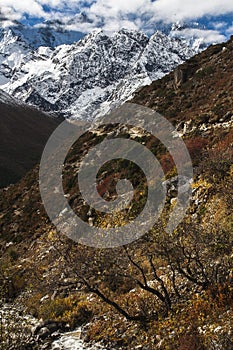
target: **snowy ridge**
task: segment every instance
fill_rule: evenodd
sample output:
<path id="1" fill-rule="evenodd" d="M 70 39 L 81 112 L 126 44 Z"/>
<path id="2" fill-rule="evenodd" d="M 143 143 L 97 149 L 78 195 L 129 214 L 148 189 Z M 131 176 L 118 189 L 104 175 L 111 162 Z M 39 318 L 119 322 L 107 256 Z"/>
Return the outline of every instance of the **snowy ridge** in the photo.
<path id="1" fill-rule="evenodd" d="M 137 89 L 162 77 L 191 56 L 196 53 L 180 40 L 158 32 L 149 38 L 141 32 L 123 29 L 109 37 L 100 30 L 96 30 L 79 41 L 69 45 L 61 45 L 56 47 L 42 46 L 34 50 L 20 37 L 15 37 L 10 29 L 6 29 L 0 44 L 0 63 L 4 68 L 0 77 L 0 87 L 17 98 L 37 107 L 46 112 L 55 113 L 70 118 L 79 118 L 92 119 L 108 112 L 113 108 L 129 99 Z"/>

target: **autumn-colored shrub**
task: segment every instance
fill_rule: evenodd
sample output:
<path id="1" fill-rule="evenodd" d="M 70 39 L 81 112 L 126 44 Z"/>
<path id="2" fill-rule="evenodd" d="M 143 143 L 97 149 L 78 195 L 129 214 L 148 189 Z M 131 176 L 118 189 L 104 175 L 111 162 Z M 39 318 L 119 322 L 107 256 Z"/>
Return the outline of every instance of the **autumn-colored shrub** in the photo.
<path id="1" fill-rule="evenodd" d="M 71 295 L 71 296 L 64 298 L 59 297 L 53 300 L 49 299 L 44 302 L 41 306 L 39 310 L 39 316 L 46 320 L 46 319 L 50 319 L 67 323 L 73 328 L 81 325 L 85 323 L 91 318 L 92 312 L 89 310 L 87 302 L 81 300 L 81 299 Z"/>

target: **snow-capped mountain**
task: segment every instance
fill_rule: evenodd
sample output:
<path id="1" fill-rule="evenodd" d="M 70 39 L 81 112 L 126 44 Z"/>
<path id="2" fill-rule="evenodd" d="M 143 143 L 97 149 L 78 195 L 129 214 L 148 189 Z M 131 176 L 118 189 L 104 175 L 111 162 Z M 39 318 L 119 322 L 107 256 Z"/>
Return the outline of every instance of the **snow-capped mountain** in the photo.
<path id="1" fill-rule="evenodd" d="M 71 31 L 64 30 L 62 25 L 59 21 L 47 22 L 41 27 L 30 27 L 22 25 L 19 21 L 10 21 L 0 15 L 0 85 L 7 83 L 16 69 L 19 67 L 26 55 L 28 61 L 31 56 L 31 54 L 41 46 L 55 47 L 64 43 L 71 44 L 83 37 L 85 35 L 79 32 L 70 30 Z"/>
<path id="2" fill-rule="evenodd" d="M 1 74 L 0 79 L 1 88 L 21 100 L 38 107 L 44 111 L 75 118 L 92 118 L 108 111 L 131 97 L 134 91 L 153 80 L 160 78 L 195 53 L 184 43 L 177 39 L 171 38 L 161 32 L 157 32 L 149 38 L 143 33 L 138 31 L 122 30 L 110 36 L 106 35 L 100 30 L 96 30 L 73 44 L 54 47 L 44 45 L 33 49 L 23 35 L 16 34 L 11 28 L 1 30 L 0 53 Z"/>

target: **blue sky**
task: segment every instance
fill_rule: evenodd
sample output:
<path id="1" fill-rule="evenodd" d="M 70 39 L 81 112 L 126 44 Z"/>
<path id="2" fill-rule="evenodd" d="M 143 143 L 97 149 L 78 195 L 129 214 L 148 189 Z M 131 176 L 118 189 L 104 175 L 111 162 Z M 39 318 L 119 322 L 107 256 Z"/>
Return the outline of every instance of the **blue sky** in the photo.
<path id="1" fill-rule="evenodd" d="M 188 36 L 197 35 L 206 36 L 207 40 L 214 42 L 222 41 L 233 34 L 233 0 L 227 0 L 146 0 L 60 0 L 0 0 L 0 7 L 2 14 L 11 20 L 18 20 L 24 23 L 32 25 L 39 25 L 46 20 L 60 19 L 64 23 L 64 27 L 71 30 L 75 30 L 87 33 L 97 27 L 101 27 L 108 32 L 119 30 L 120 28 L 139 29 L 150 35 L 156 28 L 156 23 L 161 22 L 167 24 L 177 22 L 183 23 L 192 22 L 197 22 L 201 24 L 203 28 L 198 27 L 188 31 L 184 29 L 184 34 Z M 88 21 L 80 20 L 79 13 L 86 13 Z"/>

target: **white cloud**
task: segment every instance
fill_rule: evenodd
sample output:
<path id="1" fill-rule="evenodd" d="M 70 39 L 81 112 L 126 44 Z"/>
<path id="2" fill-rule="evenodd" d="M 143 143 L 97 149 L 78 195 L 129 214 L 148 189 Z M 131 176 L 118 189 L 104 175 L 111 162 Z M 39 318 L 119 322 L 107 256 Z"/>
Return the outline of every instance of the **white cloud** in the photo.
<path id="1" fill-rule="evenodd" d="M 228 22 L 214 22 L 210 24 L 217 30 L 226 28 L 228 24 L 226 23 Z"/>
<path id="2" fill-rule="evenodd" d="M 215 16 L 222 15 L 233 12 L 233 0 L 184 0 L 157 0 L 152 2 L 151 0 L 96 0 L 91 6 L 88 12 L 105 18 L 109 18 L 113 17 L 117 18 L 121 15 L 135 14 L 138 17 L 144 14 L 146 14 L 151 17 L 156 21 L 161 20 L 168 22 L 185 21 L 185 20 L 196 19 L 206 16 Z"/>
<path id="3" fill-rule="evenodd" d="M 11 19 L 18 19 L 22 18 L 23 14 L 27 14 L 33 17 L 40 17 L 44 18 L 45 14 L 42 7 L 37 1 L 33 0 L 21 1 L 5 0 L 1 0 L 0 6 L 1 12 L 2 14 Z"/>
<path id="4" fill-rule="evenodd" d="M 84 3 L 88 4 L 88 1 L 80 0 L 25 0 L 0 0 L 0 9 L 2 14 L 11 19 L 18 19 L 23 18 L 25 14 L 35 18 L 42 18 L 46 19 L 53 18 L 57 11 L 66 10 L 76 10 L 83 7 Z M 52 9 L 51 13 L 46 12 L 43 7 L 45 5 Z"/>
<path id="5" fill-rule="evenodd" d="M 90 8 L 90 12 L 93 13 L 100 15 L 105 15 L 107 14 L 111 16 L 116 16 L 120 14 L 122 14 L 126 15 L 132 13 L 140 14 L 141 13 L 137 11 L 141 11 L 149 6 L 153 5 L 152 4 L 150 0 L 116 0 L 97 0 L 96 2 L 92 4 Z"/>
<path id="6" fill-rule="evenodd" d="M 221 15 L 233 12 L 233 1 L 225 0 L 190 0 L 158 0 L 152 3 L 153 11 L 155 18 L 159 18 L 169 22 L 181 21 L 191 19 L 196 19 L 206 15 L 210 15 L 214 16 Z"/>
<path id="7" fill-rule="evenodd" d="M 233 25 L 229 27 L 226 32 L 227 32 L 227 34 L 231 36 L 232 34 L 233 36 Z"/>
<path id="8" fill-rule="evenodd" d="M 191 29 L 187 28 L 179 31 L 175 31 L 174 30 L 173 35 L 176 35 L 181 36 L 187 39 L 197 38 L 201 38 L 203 43 L 207 44 L 214 43 L 218 43 L 222 42 L 226 40 L 226 37 L 215 30 L 209 30 Z"/>
<path id="9" fill-rule="evenodd" d="M 138 17 L 144 13 L 150 14 L 152 16 L 157 20 L 174 21 L 199 18 L 205 15 L 219 15 L 233 12 L 233 0 L 185 0 L 157 0 L 152 2 L 152 0 L 68 0 L 0 0 L 1 4 L 1 8 L 4 8 L 4 12 L 8 11 L 11 15 L 14 13 L 22 16 L 22 15 L 26 13 L 32 16 L 38 16 L 47 18 L 48 14 L 43 9 L 43 5 L 47 5 L 56 11 L 67 9 L 70 10 L 81 10 L 84 8 L 90 13 L 107 18 L 117 18 L 121 15 L 125 16 L 129 14 L 134 14 Z M 86 9 L 88 4 L 91 9 Z"/>

